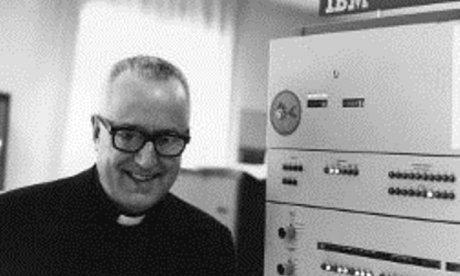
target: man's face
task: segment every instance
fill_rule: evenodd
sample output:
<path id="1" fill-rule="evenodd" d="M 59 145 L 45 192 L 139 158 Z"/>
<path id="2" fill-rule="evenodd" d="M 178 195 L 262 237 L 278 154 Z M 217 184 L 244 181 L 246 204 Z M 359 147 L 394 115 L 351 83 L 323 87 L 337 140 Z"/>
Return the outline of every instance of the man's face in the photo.
<path id="1" fill-rule="evenodd" d="M 176 179 L 179 172 L 181 157 L 166 157 L 160 156 L 156 153 L 152 142 L 147 142 L 141 150 L 135 153 L 125 153 L 113 148 L 111 135 L 97 120 L 93 120 L 93 134 L 97 156 L 97 167 L 102 185 L 108 196 L 124 209 L 131 212 L 142 212 L 156 203 L 169 191 Z M 128 71 L 121 74 L 110 86 L 109 96 L 105 110 L 101 115 L 113 122 L 114 126 L 134 126 L 150 133 L 165 130 L 175 131 L 180 134 L 187 134 L 188 128 L 188 104 L 184 89 L 180 82 L 173 78 L 166 81 L 146 81 L 139 78 L 135 73 Z"/>

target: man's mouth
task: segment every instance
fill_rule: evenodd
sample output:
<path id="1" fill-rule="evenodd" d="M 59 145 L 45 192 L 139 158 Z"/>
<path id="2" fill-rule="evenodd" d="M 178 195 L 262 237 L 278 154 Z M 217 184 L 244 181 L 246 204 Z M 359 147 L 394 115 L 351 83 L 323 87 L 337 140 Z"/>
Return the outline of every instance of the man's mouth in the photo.
<path id="1" fill-rule="evenodd" d="M 159 173 L 151 174 L 147 174 L 137 173 L 133 172 L 125 171 L 126 174 L 135 181 L 138 182 L 147 182 L 152 180 L 160 176 L 160 174 Z"/>

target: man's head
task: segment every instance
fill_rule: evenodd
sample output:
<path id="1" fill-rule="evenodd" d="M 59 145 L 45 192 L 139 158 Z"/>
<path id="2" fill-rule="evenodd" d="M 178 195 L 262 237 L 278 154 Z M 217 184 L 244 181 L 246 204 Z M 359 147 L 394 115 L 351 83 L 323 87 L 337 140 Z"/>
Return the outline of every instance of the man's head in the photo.
<path id="1" fill-rule="evenodd" d="M 115 64 L 111 72 L 104 98 L 99 109 L 99 114 L 92 117 L 93 133 L 93 138 L 97 155 L 97 167 L 103 188 L 110 198 L 126 211 L 135 213 L 144 211 L 156 203 L 169 191 L 176 179 L 179 171 L 181 159 L 180 155 L 188 140 L 190 110 L 188 85 L 182 73 L 167 61 L 158 58 L 145 56 L 138 56 L 126 59 Z"/>

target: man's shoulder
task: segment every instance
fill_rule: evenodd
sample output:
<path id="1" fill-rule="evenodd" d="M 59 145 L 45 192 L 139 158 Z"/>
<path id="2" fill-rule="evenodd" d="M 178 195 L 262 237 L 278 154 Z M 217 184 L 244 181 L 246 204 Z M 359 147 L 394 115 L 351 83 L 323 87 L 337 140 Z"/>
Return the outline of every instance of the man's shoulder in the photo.
<path id="1" fill-rule="evenodd" d="M 90 169 L 74 176 L 63 178 L 52 181 L 35 184 L 8 191 L 0 195 L 0 213 L 12 212 L 16 212 L 16 214 L 25 213 L 36 211 L 48 208 L 54 209 L 60 205 L 65 205 L 66 200 L 70 199 L 71 194 L 75 194 L 79 188 L 79 184 L 89 180 Z"/>
<path id="2" fill-rule="evenodd" d="M 223 232 L 229 232 L 228 228 L 221 223 L 215 218 L 209 214 L 202 210 L 194 206 L 180 198 L 172 194 L 168 194 L 166 201 L 165 208 L 167 208 L 171 216 L 175 218 L 174 221 L 179 224 L 183 225 L 190 229 L 198 228 L 203 231 L 207 230 Z"/>

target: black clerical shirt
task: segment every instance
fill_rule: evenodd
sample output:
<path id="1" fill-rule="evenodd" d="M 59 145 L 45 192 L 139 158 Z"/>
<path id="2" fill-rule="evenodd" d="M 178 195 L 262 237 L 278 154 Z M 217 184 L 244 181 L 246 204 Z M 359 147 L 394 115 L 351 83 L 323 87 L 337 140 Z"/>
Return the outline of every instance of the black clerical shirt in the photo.
<path id="1" fill-rule="evenodd" d="M 139 224 L 131 226 L 122 225 L 116 221 L 121 214 L 117 207 L 107 198 L 98 180 L 97 169 L 94 167 L 75 176 L 48 183 L 35 185 L 8 192 L 0 196 L 0 275 L 235 275 L 235 256 L 230 231 L 210 216 L 170 194 L 145 213 L 145 217 Z"/>

